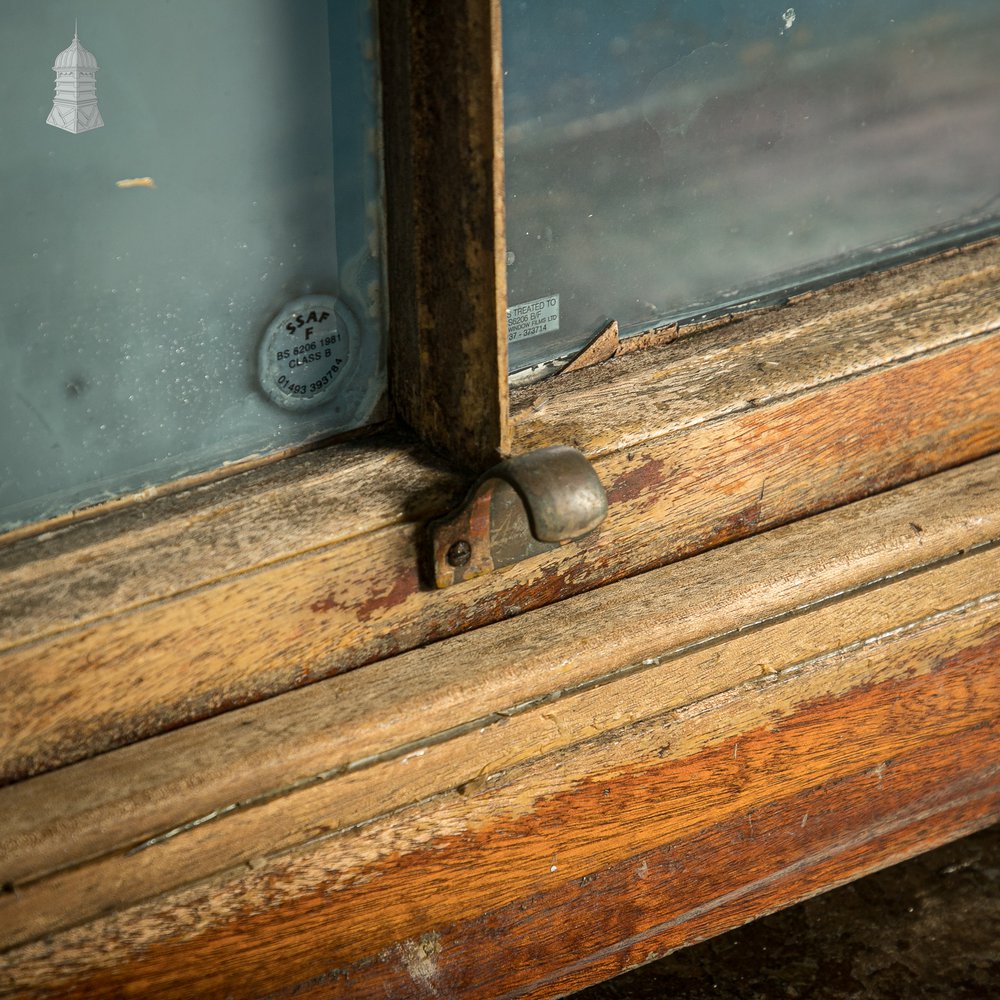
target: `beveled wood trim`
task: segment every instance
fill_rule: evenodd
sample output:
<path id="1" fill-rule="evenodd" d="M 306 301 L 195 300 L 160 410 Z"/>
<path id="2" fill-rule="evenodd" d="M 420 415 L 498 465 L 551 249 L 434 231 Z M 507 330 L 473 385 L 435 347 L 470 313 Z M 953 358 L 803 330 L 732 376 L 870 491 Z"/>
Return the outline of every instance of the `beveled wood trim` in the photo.
<path id="1" fill-rule="evenodd" d="M 467 795 L 485 786 L 489 774 L 570 746 L 585 732 L 589 740 L 620 728 L 623 719 L 636 720 L 679 708 L 775 672 L 777 659 L 802 662 L 824 654 L 832 633 L 845 645 L 861 645 L 901 624 L 895 615 L 901 601 L 911 618 L 923 614 L 943 628 L 942 609 L 977 607 L 996 621 L 1000 600 L 981 596 L 998 577 L 1000 561 L 994 548 L 990 556 L 889 585 L 877 593 L 864 592 L 803 617 L 763 625 L 742 641 L 733 637 L 692 654 L 661 654 L 674 671 L 670 679 L 613 676 L 615 701 L 603 690 L 573 693 L 554 711 L 532 712 L 514 706 L 452 727 L 450 739 L 439 732 L 353 761 L 322 767 L 320 781 L 311 776 L 271 789 L 265 783 L 305 768 L 310 755 L 291 745 L 294 735 L 320 716 L 311 707 L 306 720 L 288 720 L 282 705 L 273 714 L 233 723 L 264 728 L 238 734 L 244 748 L 254 732 L 258 737 L 247 754 L 248 764 L 264 763 L 258 772 L 237 774 L 229 748 L 211 741 L 218 734 L 211 727 L 144 749 L 137 769 L 136 756 L 118 750 L 99 769 L 84 762 L 56 788 L 25 783 L 22 794 L 3 795 L 4 804 L 42 806 L 29 829 L 1 831 L 10 856 L 0 871 L 17 892 L 0 898 L 0 948 L 31 940 L 276 853 L 293 849 L 458 787 Z M 307 750 L 326 765 L 337 757 L 313 729 Z M 151 782 L 141 766 L 158 766 L 168 773 L 159 783 Z M 195 773 L 192 761 L 212 760 L 210 776 Z M 51 821 L 51 804 L 61 804 L 70 815 Z M 94 800 L 111 795 L 109 813 L 100 814 Z M 144 784 L 142 794 L 125 784 L 135 777 Z M 252 787 L 247 795 L 232 795 L 235 786 Z M 445 695 L 434 716 L 450 707 Z M 280 728 L 280 743 L 269 735 Z"/>
<path id="2" fill-rule="evenodd" d="M 755 632 L 726 645 L 735 675 L 725 674 L 717 652 L 690 654 L 691 671 L 660 684 L 675 701 L 717 689 L 722 675 L 730 685 L 754 676 L 775 642 L 783 656 L 807 657 L 816 653 L 797 622 L 773 622 L 801 607 L 841 594 L 835 606 L 813 612 L 811 623 L 842 621 L 838 635 L 844 643 L 881 631 L 899 600 L 891 582 L 875 596 L 865 590 L 875 580 L 894 577 L 915 566 L 938 567 L 902 587 L 910 613 L 919 606 L 924 614 L 976 598 L 1000 578 L 1000 550 L 975 551 L 957 567 L 948 561 L 956 552 L 1000 538 L 1000 504 L 991 503 L 994 482 L 1000 479 L 1000 458 L 990 458 L 899 490 L 688 560 L 378 664 L 0 790 L 0 883 L 21 881 L 86 860 L 101 847 L 127 847 L 200 817 L 326 772 L 357 770 L 357 764 L 477 719 L 510 718 L 513 707 L 547 698 L 552 692 L 592 685 L 604 676 L 656 656 L 744 628 L 748 622 L 773 620 L 765 643 Z M 524 734 L 488 751 L 510 763 L 530 754 L 531 740 Z M 387 804 L 401 793 L 389 784 L 376 793 L 369 773 L 361 786 Z M 406 796 L 427 761 L 412 763 Z M 593 731 L 614 726 L 596 714 L 589 718 Z M 699 676 L 703 662 L 716 663 L 709 679 Z M 731 568 L 733 561 L 747 564 L 735 583 Z M 640 699 L 643 681 L 637 677 L 633 699 Z M 822 564 L 813 564 L 811 552 L 822 552 Z"/>
<path id="3" fill-rule="evenodd" d="M 390 378 L 395 411 L 431 447 L 471 471 L 481 471 L 509 452 L 507 385 L 506 287 L 501 44 L 499 0 L 383 0 L 380 7 L 388 221 L 388 253 L 392 307 L 390 322 Z"/>
<path id="4" fill-rule="evenodd" d="M 396 440 L 340 445 L 182 495 L 165 498 L 0 549 L 5 585 L 0 591 L 0 726 L 5 734 L 0 780 L 14 781 L 476 627 L 1000 450 L 1000 338 L 995 283 L 999 252 L 996 245 L 878 278 L 863 304 L 856 284 L 822 293 L 825 310 L 792 312 L 803 321 L 787 325 L 780 310 L 741 329 L 754 335 L 742 345 L 727 328 L 709 332 L 701 355 L 692 339 L 678 344 L 675 364 L 661 351 L 648 351 L 649 386 L 641 392 L 636 371 L 622 383 L 633 395 L 622 403 L 616 436 L 574 441 L 590 452 L 611 500 L 608 520 L 592 537 L 459 587 L 433 592 L 421 582 L 419 567 L 424 524 L 460 496 L 462 480 Z M 575 434 L 567 402 L 572 390 L 549 382 L 555 425 Z M 592 394 L 593 369 L 565 377 L 564 387 L 580 384 Z M 533 435 L 540 426 L 537 411 L 523 425 Z M 721 347 L 732 336 L 732 354 Z"/>
<path id="5" fill-rule="evenodd" d="M 331 995 L 490 996 L 500 982 L 510 995 L 549 996 L 641 960 L 651 947 L 674 947 L 986 822 L 998 814 L 1000 607 L 995 486 L 1000 460 L 991 459 L 802 522 L 324 684 L 290 695 L 0 792 L 3 855 L 20 860 L 13 891 L 0 898 L 0 926 L 6 942 L 56 933 L 7 953 L 8 990 L 57 987 L 60 995 L 117 995 L 139 981 L 161 995 L 255 994 L 296 984 Z M 541 927 L 558 926 L 585 905 L 568 953 Z M 421 982 L 410 959 L 431 944 L 433 981 Z"/>
<path id="6" fill-rule="evenodd" d="M 773 398 L 777 384 L 782 394 L 791 395 L 969 337 L 1000 329 L 1000 239 L 799 295 L 783 306 L 729 317 L 663 346 L 615 357 L 603 363 L 512 391 L 513 449 L 518 453 L 558 443 L 572 444 L 595 456 L 632 447 L 722 416 L 760 406 Z"/>

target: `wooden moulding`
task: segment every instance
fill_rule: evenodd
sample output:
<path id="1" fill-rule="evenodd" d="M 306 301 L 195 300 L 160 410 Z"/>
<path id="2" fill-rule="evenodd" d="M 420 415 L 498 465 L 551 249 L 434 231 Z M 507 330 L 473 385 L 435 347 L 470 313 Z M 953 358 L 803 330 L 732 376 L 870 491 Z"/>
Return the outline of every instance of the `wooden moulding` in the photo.
<path id="1" fill-rule="evenodd" d="M 513 422 L 520 449 L 562 441 L 590 454 L 610 497 L 610 515 L 599 531 L 578 542 L 464 585 L 437 592 L 422 582 L 419 567 L 424 525 L 459 499 L 464 481 L 441 463 L 389 437 L 342 445 L 0 547 L 0 730 L 3 734 L 0 782 L 20 779 L 474 628 L 989 454 L 1000 448 L 1000 318 L 995 292 L 1000 275 L 1000 249 L 993 245 L 832 289 L 775 312 L 545 383 L 517 396 Z"/>
<path id="2" fill-rule="evenodd" d="M 392 294 L 390 379 L 397 413 L 430 446 L 474 473 L 493 464 L 509 451 L 507 369 L 502 90 L 499 0 L 389 0 L 380 4 L 390 274 Z"/>
<path id="3" fill-rule="evenodd" d="M 1000 509 L 995 501 L 1000 459 L 990 458 L 448 641 L 0 790 L 0 850 L 8 889 L 0 898 L 0 994 L 71 996 L 555 996 L 981 826 L 1000 816 Z"/>
<path id="4" fill-rule="evenodd" d="M 698 335 L 679 338 L 665 347 L 618 356 L 606 363 L 515 390 L 511 398 L 514 450 L 519 452 L 541 447 L 556 440 L 583 448 L 592 456 L 618 451 L 701 423 L 771 404 L 777 396 L 792 396 L 843 379 L 1000 328 L 996 291 L 1000 275 L 1000 241 L 990 241 L 967 251 L 953 251 L 933 260 L 880 273 L 791 299 L 785 306 L 742 314 L 708 326 Z"/>

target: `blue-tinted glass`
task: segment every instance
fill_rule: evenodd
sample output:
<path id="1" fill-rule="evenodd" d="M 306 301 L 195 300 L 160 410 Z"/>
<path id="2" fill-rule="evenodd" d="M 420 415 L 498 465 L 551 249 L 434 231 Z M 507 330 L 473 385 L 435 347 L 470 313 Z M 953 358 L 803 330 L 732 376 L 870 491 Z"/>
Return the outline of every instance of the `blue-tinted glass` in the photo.
<path id="1" fill-rule="evenodd" d="M 503 5 L 506 141 L 508 269 L 512 371 L 580 348 L 611 318 L 628 334 L 840 274 L 991 229 L 997 216 L 1000 144 L 1000 3 L 992 0 L 792 0 L 795 6 L 751 0 L 626 0 L 621 4 L 510 0 Z"/>
<path id="2" fill-rule="evenodd" d="M 0 0 L 0 429 L 0 528 L 364 424 L 380 415 L 385 382 L 373 11 L 368 0 L 165 0 L 156 4 L 129 0 Z"/>

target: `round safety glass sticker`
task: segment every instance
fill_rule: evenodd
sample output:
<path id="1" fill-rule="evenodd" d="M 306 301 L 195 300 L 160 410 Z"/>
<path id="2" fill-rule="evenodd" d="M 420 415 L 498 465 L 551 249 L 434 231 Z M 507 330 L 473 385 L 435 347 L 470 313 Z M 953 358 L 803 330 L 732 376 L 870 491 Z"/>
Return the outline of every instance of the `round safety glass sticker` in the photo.
<path id="1" fill-rule="evenodd" d="M 298 410 L 314 408 L 330 401 L 345 384 L 349 376 L 352 356 L 356 357 L 358 349 L 358 327 L 355 318 L 343 302 L 331 295 L 314 295 L 295 300 L 284 307 L 267 328 L 260 346 L 260 379 L 263 390 L 272 401 L 283 408 Z"/>

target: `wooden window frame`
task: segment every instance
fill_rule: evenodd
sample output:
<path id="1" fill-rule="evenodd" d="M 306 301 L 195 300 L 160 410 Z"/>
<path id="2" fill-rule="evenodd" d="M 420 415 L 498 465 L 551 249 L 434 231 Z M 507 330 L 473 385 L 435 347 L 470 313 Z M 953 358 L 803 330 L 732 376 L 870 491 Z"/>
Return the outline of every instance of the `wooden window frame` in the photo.
<path id="1" fill-rule="evenodd" d="M 6 695 L 0 716 L 7 738 L 0 795 L 14 821 L 0 836 L 20 865 L 0 908 L 21 921 L 30 892 L 65 892 L 59 879 L 93 872 L 237 802 L 279 800 L 308 788 L 345 789 L 361 803 L 341 823 L 353 843 L 366 823 L 389 837 L 413 834 L 406 817 L 418 799 L 385 791 L 402 785 L 407 754 L 456 744 L 482 722 L 516 709 L 519 726 L 545 726 L 545 705 L 565 691 L 622 690 L 634 665 L 685 646 L 642 596 L 693 598 L 703 622 L 683 636 L 724 649 L 750 623 L 795 646 L 781 619 L 849 592 L 859 608 L 873 595 L 917 593 L 892 579 L 934 572 L 984 613 L 973 639 L 951 638 L 952 653 L 981 650 L 962 678 L 991 705 L 990 661 L 980 640 L 996 617 L 977 560 L 995 539 L 989 456 L 1000 450 L 1000 242 L 988 241 L 792 299 L 783 307 L 729 318 L 676 341 L 513 391 L 507 401 L 498 3 L 481 0 L 446 5 L 388 0 L 380 6 L 386 93 L 410 97 L 386 106 L 392 320 L 391 381 L 401 427 L 108 509 L 11 535 L 0 550 L 0 670 Z M 498 457 L 556 443 L 577 445 L 592 459 L 612 501 L 606 525 L 578 542 L 462 586 L 434 592 L 421 570 L 424 525 L 454 504 L 473 475 Z M 842 838 L 813 869 L 793 849 L 785 860 L 785 894 L 762 894 L 661 940 L 667 949 L 995 818 L 995 776 L 966 764 L 960 789 L 923 824 L 881 818 L 852 828 L 853 853 Z M 55 959 L 19 939 L 11 982 L 43 984 L 69 974 L 113 993 L 158 931 L 122 945 L 123 969 L 111 975 L 92 952 L 104 910 L 137 906 L 161 919 L 194 900 L 231 899 L 219 874 L 248 863 L 225 833 L 221 855 L 186 846 L 158 891 L 172 893 L 158 911 L 139 890 L 112 897 L 67 924 L 39 916 L 39 933 L 55 934 Z M 452 755 L 416 787 L 432 798 L 457 788 L 462 803 L 504 803 L 485 782 L 528 767 L 533 788 L 560 787 L 557 771 L 597 774 L 582 715 L 532 759 Z M 522 975 L 515 989 L 540 996 L 593 980 L 647 957 L 620 928 L 578 939 L 576 960 L 535 955 L 536 975 Z M 402 990 L 439 967 L 440 920 L 403 915 L 404 935 L 357 957 Z M 733 576 L 733 559 L 768 560 L 776 536 L 818 545 L 741 588 Z M 660 711 L 739 690 L 745 674 L 702 690 L 693 664 Z M 861 518 L 864 544 L 834 557 L 813 535 L 843 531 Z M 250 840 L 272 878 L 290 845 L 271 832 Z M 532 920 L 577 904 L 566 883 L 553 881 Z M 711 844 L 721 871 L 735 863 L 741 832 L 734 827 Z M 983 719 L 969 706 L 962 761 L 973 761 Z M 475 918 L 479 902 L 453 940 L 491 948 Z M 224 918 L 207 915 L 205 942 L 225 956 Z M 358 898 L 348 893 L 335 912 L 365 929 Z M 604 917 L 637 900 L 625 883 L 604 903 Z M 278 913 L 306 913 L 308 892 L 299 885 Z M 947 760 L 936 750 L 926 768 L 946 784 Z M 804 601 L 788 597 L 812 572 L 818 579 Z M 485 648 L 496 640 L 522 651 L 489 659 Z M 233 735 L 256 722 L 264 733 L 249 744 Z M 230 825 L 207 821 L 205 831 L 239 831 L 237 810 Z M 937 747 L 940 734 L 925 717 L 924 745 Z M 299 954 L 284 984 L 310 966 Z M 759 791 L 752 808 L 767 812 L 767 792 Z M 621 639 L 624 620 L 644 636 Z M 433 814 L 447 827 L 462 811 Z M 559 647 L 575 649 L 568 674 Z M 754 725 L 737 719 L 734 740 Z M 142 788 L 156 808 L 143 813 Z"/>

